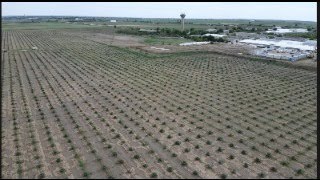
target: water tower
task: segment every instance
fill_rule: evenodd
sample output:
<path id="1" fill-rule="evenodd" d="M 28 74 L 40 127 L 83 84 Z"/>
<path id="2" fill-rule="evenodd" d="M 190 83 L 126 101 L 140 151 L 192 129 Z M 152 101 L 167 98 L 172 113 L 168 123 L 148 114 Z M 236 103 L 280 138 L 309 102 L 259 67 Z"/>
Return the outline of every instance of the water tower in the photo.
<path id="1" fill-rule="evenodd" d="M 182 13 L 180 14 L 182 26 L 182 31 L 184 31 L 184 19 L 186 15 L 184 14 L 186 13 Z"/>

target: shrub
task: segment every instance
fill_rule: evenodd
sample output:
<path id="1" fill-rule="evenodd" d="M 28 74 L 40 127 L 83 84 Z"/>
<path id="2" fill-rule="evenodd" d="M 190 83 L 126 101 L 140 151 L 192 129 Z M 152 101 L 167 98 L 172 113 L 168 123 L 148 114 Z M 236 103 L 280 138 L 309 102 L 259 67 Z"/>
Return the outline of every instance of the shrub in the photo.
<path id="1" fill-rule="evenodd" d="M 264 178 L 265 176 L 265 174 L 263 173 L 259 173 L 258 176 L 260 178 Z"/>
<path id="2" fill-rule="evenodd" d="M 267 158 L 271 158 L 272 157 L 271 153 L 267 153 L 266 156 Z"/>
<path id="3" fill-rule="evenodd" d="M 246 163 L 245 162 L 243 167 L 245 168 L 248 168 L 248 164 Z"/>
<path id="4" fill-rule="evenodd" d="M 194 176 L 198 176 L 198 172 L 197 171 L 193 171 L 193 173 L 192 173 Z"/>
<path id="5" fill-rule="evenodd" d="M 112 152 L 112 156 L 115 157 L 117 157 L 117 152 Z"/>
<path id="6" fill-rule="evenodd" d="M 296 172 L 297 175 L 300 175 L 304 174 L 304 170 L 300 169 L 299 168 Z"/>
<path id="7" fill-rule="evenodd" d="M 217 152 L 222 152 L 223 150 L 220 146 L 217 150 Z"/>
<path id="8" fill-rule="evenodd" d="M 227 175 L 225 174 L 221 174 L 220 177 L 222 179 L 226 179 L 227 177 Z"/>
<path id="9" fill-rule="evenodd" d="M 218 141 L 223 141 L 223 138 L 222 137 L 218 137 L 217 140 Z"/>
<path id="10" fill-rule="evenodd" d="M 277 169 L 275 167 L 271 167 L 270 170 L 272 172 L 277 172 Z"/>
<path id="11" fill-rule="evenodd" d="M 168 172 L 172 172 L 173 170 L 173 168 L 172 167 L 168 167 L 167 170 Z"/>
<path id="12" fill-rule="evenodd" d="M 206 169 L 212 169 L 212 166 L 208 164 L 205 165 Z"/>
<path id="13" fill-rule="evenodd" d="M 139 159 L 141 157 L 138 155 L 134 155 L 133 159 L 134 158 L 135 159 Z"/>
<path id="14" fill-rule="evenodd" d="M 39 175 L 39 179 L 41 179 L 45 178 L 45 174 L 44 173 L 40 173 Z M 18 174 L 22 174 L 20 173 L 18 172 Z M 18 169 L 18 171 L 19 171 L 19 170 Z M 21 171 L 22 171 L 22 170 L 21 169 Z"/>
<path id="15" fill-rule="evenodd" d="M 65 173 L 67 171 L 63 168 L 62 168 L 58 171 L 61 173 Z"/>
<path id="16" fill-rule="evenodd" d="M 88 172 L 84 172 L 83 175 L 83 177 L 87 177 L 85 178 L 89 177 L 89 173 Z"/>
<path id="17" fill-rule="evenodd" d="M 280 164 L 283 166 L 288 166 L 289 164 L 289 163 L 285 161 L 281 161 Z"/>
<path id="18" fill-rule="evenodd" d="M 117 164 L 123 164 L 124 162 L 124 161 L 120 159 L 120 160 L 117 161 Z"/>
<path id="19" fill-rule="evenodd" d="M 150 176 L 152 178 L 157 178 L 158 177 L 157 173 L 153 172 Z"/>
<path id="20" fill-rule="evenodd" d="M 180 141 L 177 141 L 173 144 L 178 145 L 182 144 L 181 143 Z"/>
<path id="21" fill-rule="evenodd" d="M 261 160 L 259 158 L 255 158 L 254 162 L 257 163 L 261 163 Z"/>
<path id="22" fill-rule="evenodd" d="M 182 161 L 181 164 L 183 166 L 187 166 L 187 162 L 186 161 Z"/>

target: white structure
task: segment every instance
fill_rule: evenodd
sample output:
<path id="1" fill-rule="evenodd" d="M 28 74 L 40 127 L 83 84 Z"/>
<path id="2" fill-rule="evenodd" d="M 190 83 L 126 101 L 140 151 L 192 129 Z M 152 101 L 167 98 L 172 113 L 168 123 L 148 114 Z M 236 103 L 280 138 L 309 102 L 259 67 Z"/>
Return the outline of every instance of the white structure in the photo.
<path id="1" fill-rule="evenodd" d="M 281 59 L 292 61 L 295 61 L 304 58 L 308 57 L 312 57 L 312 56 L 315 51 L 317 46 L 317 42 L 315 41 L 307 41 L 303 42 L 286 40 L 279 40 L 257 39 L 258 40 L 251 39 L 246 39 L 239 42 L 242 43 L 246 43 L 250 45 L 255 47 L 257 49 L 254 49 L 256 55 L 270 58 Z"/>
<path id="2" fill-rule="evenodd" d="M 276 27 L 276 30 L 270 29 L 267 31 L 265 32 L 268 33 L 282 34 L 287 33 L 304 33 L 309 32 L 307 31 L 309 30 L 300 28 L 294 29 L 283 29 L 280 27 Z"/>
<path id="3" fill-rule="evenodd" d="M 184 31 L 184 19 L 186 15 L 184 14 L 186 13 L 182 13 L 180 14 L 182 26 L 182 31 Z"/>
<path id="4" fill-rule="evenodd" d="M 226 35 L 216 34 L 212 34 L 208 33 L 201 36 L 211 36 L 221 38 L 226 37 Z"/>
<path id="5" fill-rule="evenodd" d="M 151 32 L 152 33 L 157 32 L 157 30 L 147 29 L 139 29 L 140 32 Z"/>
<path id="6" fill-rule="evenodd" d="M 210 33 L 214 32 L 213 33 L 217 32 L 217 29 L 207 29 L 206 32 L 212 32 Z"/>
<path id="7" fill-rule="evenodd" d="M 114 20 L 110 20 L 111 23 L 116 23 L 118 21 Z"/>
<path id="8" fill-rule="evenodd" d="M 206 41 L 202 42 L 190 42 L 178 44 L 181 46 L 197 45 L 211 44 L 210 43 L 209 41 Z"/>
<path id="9" fill-rule="evenodd" d="M 271 40 L 255 39 L 257 40 L 251 39 L 240 40 L 241 43 L 253 44 L 260 45 L 272 45 L 281 47 L 286 48 L 292 48 L 302 50 L 314 51 L 316 49 L 316 45 L 313 45 L 317 43 L 315 43 L 312 45 L 310 45 L 310 41 L 304 42 L 295 41 L 285 40 L 278 40 L 280 41 L 275 40 Z"/>

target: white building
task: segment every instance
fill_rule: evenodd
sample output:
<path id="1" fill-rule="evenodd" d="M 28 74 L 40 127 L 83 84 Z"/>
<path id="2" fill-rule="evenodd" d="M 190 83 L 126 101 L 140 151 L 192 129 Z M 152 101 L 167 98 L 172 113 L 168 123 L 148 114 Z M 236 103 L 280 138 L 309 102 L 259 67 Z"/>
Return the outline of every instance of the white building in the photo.
<path id="1" fill-rule="evenodd" d="M 207 33 L 207 34 L 202 35 L 205 36 L 211 36 L 221 38 L 226 37 L 226 35 L 216 34 L 211 34 Z"/>
<path id="2" fill-rule="evenodd" d="M 206 32 L 213 32 L 213 33 L 217 32 L 217 29 L 207 29 Z"/>
<path id="3" fill-rule="evenodd" d="M 278 46 L 284 48 L 291 48 L 298 49 L 304 51 L 314 51 L 316 48 L 316 42 L 309 41 L 305 42 L 296 41 L 286 40 L 278 40 L 260 39 L 243 39 L 245 40 L 241 40 L 240 43 L 254 44 L 257 45 L 271 45 Z"/>
<path id="4" fill-rule="evenodd" d="M 276 27 L 276 30 L 270 29 L 267 31 L 265 32 L 268 33 L 282 34 L 287 33 L 305 33 L 309 31 L 306 29 L 301 28 L 291 29 L 283 29 L 280 27 Z"/>
<path id="5" fill-rule="evenodd" d="M 111 23 L 116 23 L 118 21 L 114 20 L 110 20 Z"/>

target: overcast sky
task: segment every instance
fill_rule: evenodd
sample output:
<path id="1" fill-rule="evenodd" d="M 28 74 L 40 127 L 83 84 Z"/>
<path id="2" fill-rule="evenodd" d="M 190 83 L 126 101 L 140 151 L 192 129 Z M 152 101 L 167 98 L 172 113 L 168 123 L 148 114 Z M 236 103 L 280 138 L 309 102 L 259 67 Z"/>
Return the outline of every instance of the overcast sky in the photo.
<path id="1" fill-rule="evenodd" d="M 78 16 L 91 16 L 114 17 L 134 17 L 157 18 L 179 18 L 179 15 L 182 11 L 186 13 L 186 18 L 226 19 L 268 19 L 291 20 L 317 21 L 317 6 L 316 2 L 283 2 L 279 3 L 273 2 L 214 2 L 184 2 L 155 2 L 151 3 L 143 2 L 71 2 L 34 2 L 30 3 L 24 2 L 2 2 L 2 16 L 13 15 L 55 15 Z"/>

